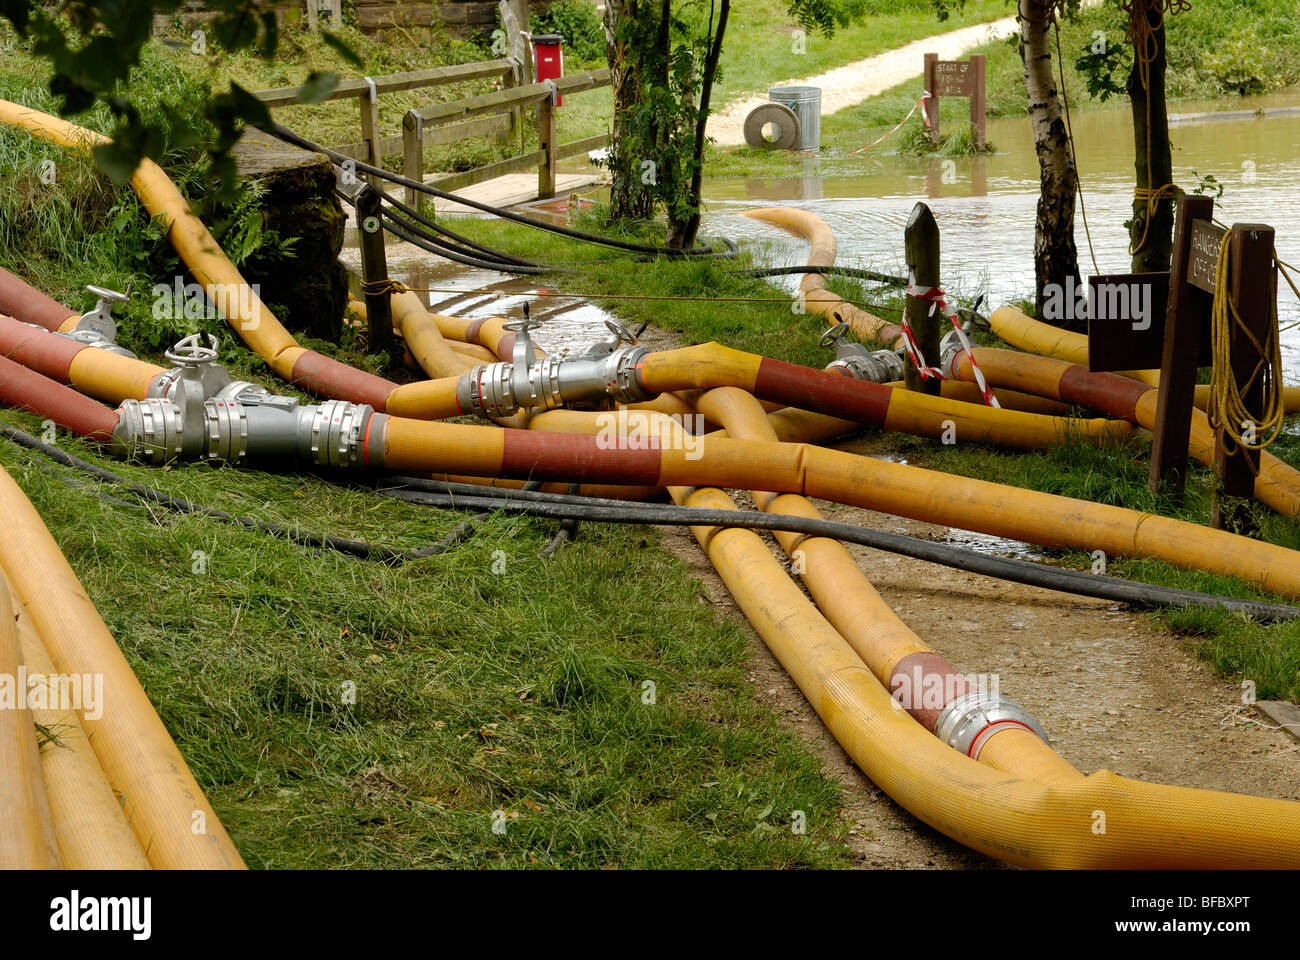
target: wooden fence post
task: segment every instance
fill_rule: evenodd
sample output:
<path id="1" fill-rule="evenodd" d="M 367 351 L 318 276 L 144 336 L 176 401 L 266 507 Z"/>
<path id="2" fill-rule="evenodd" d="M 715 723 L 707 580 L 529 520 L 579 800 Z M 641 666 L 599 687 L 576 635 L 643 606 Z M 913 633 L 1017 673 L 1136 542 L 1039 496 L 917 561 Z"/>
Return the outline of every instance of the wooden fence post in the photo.
<path id="1" fill-rule="evenodd" d="M 368 352 L 393 351 L 393 326 L 389 291 L 382 289 L 388 279 L 384 235 L 380 218 L 381 199 L 377 189 L 364 184 L 356 195 L 355 210 L 360 242 L 364 297 L 367 309 L 368 339 Z"/>
<path id="2" fill-rule="evenodd" d="M 940 265 L 940 233 L 932 213 L 926 204 L 918 202 L 914 207 L 905 227 L 905 259 L 914 284 L 919 288 L 939 287 Z M 934 302 L 909 295 L 906 299 L 905 314 L 923 361 L 928 365 L 938 365 L 940 361 L 939 313 Z M 935 395 L 940 394 L 941 384 L 937 378 L 923 379 L 909 355 L 905 368 L 905 384 L 907 389 Z"/>
<path id="3" fill-rule="evenodd" d="M 1203 331 L 1210 317 L 1213 296 L 1189 282 L 1189 265 L 1191 256 L 1192 224 L 1194 220 L 1211 221 L 1213 214 L 1213 198 L 1183 193 L 1176 200 L 1174 236 L 1165 324 L 1160 385 L 1157 402 L 1156 427 L 1153 436 L 1148 483 L 1153 494 L 1164 490 L 1177 500 L 1183 498 L 1198 358 Z"/>
<path id="4" fill-rule="evenodd" d="M 371 88 L 359 96 L 360 123 L 362 139 L 367 148 L 366 162 L 376 167 L 382 167 L 383 159 L 380 153 L 379 143 L 378 94 Z M 365 176 L 365 181 L 378 188 L 381 187 L 380 178 L 372 173 Z"/>
<path id="5" fill-rule="evenodd" d="M 986 140 L 985 129 L 986 117 L 985 54 L 975 54 L 970 57 L 970 115 L 975 137 L 977 149 L 984 150 Z"/>
<path id="6" fill-rule="evenodd" d="M 924 90 L 930 95 L 923 103 L 923 110 L 929 125 L 929 134 L 932 141 L 937 143 L 939 138 L 939 113 L 937 83 L 937 73 L 938 53 L 925 53 L 924 58 L 924 65 L 923 78 Z"/>
<path id="7" fill-rule="evenodd" d="M 402 137 L 403 143 L 403 175 L 408 179 L 423 183 L 423 134 L 421 121 L 415 110 L 409 110 L 404 117 Z M 405 190 L 405 202 L 422 213 L 424 194 L 408 186 Z"/>
<path id="8" fill-rule="evenodd" d="M 556 93 L 553 86 L 551 91 L 539 101 L 538 112 L 539 149 L 545 154 L 538 168 L 538 195 L 541 200 L 555 196 L 556 190 L 556 150 L 558 143 L 556 107 Z"/>
<path id="9" fill-rule="evenodd" d="M 1268 362 L 1254 344 L 1267 344 L 1273 319 L 1273 301 L 1275 296 L 1273 255 L 1275 230 L 1265 224 L 1233 224 L 1229 250 L 1229 294 L 1243 325 L 1231 320 L 1230 347 L 1232 354 L 1232 375 L 1239 387 L 1246 386 L 1241 398 L 1247 410 L 1258 411 L 1263 407 L 1263 379 L 1257 365 Z M 1259 451 L 1246 449 L 1235 442 L 1243 436 L 1254 436 L 1259 427 L 1256 423 L 1222 424 L 1216 432 L 1215 463 L 1217 480 L 1211 520 L 1213 526 L 1246 534 L 1255 532 L 1248 504 L 1226 498 L 1238 498 L 1245 502 L 1254 496 L 1255 481 L 1259 468 Z M 1231 431 L 1233 440 L 1226 440 L 1224 434 Z"/>

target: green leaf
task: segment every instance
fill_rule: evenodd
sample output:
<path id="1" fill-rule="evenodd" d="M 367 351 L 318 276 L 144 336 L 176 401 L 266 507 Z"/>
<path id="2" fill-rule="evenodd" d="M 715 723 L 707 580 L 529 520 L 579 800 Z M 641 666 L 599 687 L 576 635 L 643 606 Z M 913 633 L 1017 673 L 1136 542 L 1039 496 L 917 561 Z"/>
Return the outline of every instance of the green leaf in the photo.
<path id="1" fill-rule="evenodd" d="M 143 157 L 138 151 L 116 141 L 111 143 L 101 144 L 93 148 L 93 156 L 98 167 L 119 186 L 127 185 Z"/>
<path id="2" fill-rule="evenodd" d="M 330 72 L 313 71 L 299 88 L 297 94 L 299 101 L 305 104 L 313 104 L 319 102 L 337 87 L 339 79 L 338 75 Z"/>
<path id="3" fill-rule="evenodd" d="M 321 39 L 332 48 L 345 60 L 359 69 L 363 69 L 363 62 L 356 52 L 352 50 L 350 46 L 337 35 L 329 31 L 321 30 Z"/>

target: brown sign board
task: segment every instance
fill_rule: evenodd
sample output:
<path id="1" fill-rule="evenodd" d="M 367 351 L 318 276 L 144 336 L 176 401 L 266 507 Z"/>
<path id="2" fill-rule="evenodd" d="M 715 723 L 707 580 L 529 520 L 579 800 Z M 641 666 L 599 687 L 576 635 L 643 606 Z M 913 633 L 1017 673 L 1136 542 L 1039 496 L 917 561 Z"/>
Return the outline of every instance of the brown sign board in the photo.
<path id="1" fill-rule="evenodd" d="M 1194 219 L 1191 223 L 1190 253 L 1187 270 L 1187 281 L 1199 289 L 1212 294 L 1215 290 L 1215 278 L 1217 271 L 1221 241 L 1227 230 L 1206 220 Z"/>
<path id="2" fill-rule="evenodd" d="M 938 61 L 935 65 L 935 88 L 932 93 L 939 96 L 969 96 L 974 92 L 975 72 L 970 61 Z"/>
<path id="3" fill-rule="evenodd" d="M 1167 271 L 1133 274 L 1097 275 L 1088 278 L 1089 342 L 1089 369 L 1094 372 L 1122 371 L 1159 368 L 1162 363 L 1166 312 L 1170 276 Z M 1201 330 L 1200 364 L 1208 364 L 1210 356 L 1209 328 Z"/>

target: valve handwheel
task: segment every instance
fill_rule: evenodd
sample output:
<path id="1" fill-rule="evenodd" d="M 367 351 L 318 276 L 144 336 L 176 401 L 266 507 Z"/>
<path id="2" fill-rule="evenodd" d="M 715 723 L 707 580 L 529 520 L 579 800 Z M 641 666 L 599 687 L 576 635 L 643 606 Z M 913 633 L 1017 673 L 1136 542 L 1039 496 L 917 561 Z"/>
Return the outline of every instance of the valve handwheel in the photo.
<path id="1" fill-rule="evenodd" d="M 203 334 L 196 333 L 179 341 L 169 350 L 165 352 L 164 356 L 175 363 L 187 366 L 209 363 L 216 360 L 219 355 L 218 347 L 220 342 L 214 335 L 208 334 L 208 345 L 204 346 L 201 340 Z"/>
<path id="2" fill-rule="evenodd" d="M 819 341 L 819 345 L 824 348 L 828 348 L 832 346 L 845 335 L 849 328 L 847 323 L 842 322 L 833 326 L 823 333 Z"/>

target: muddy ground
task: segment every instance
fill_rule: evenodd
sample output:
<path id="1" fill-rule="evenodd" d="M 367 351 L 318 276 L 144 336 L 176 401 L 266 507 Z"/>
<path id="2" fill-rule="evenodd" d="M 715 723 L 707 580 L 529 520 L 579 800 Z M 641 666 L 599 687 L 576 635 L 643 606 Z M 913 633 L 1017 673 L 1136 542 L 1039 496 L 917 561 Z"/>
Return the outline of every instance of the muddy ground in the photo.
<path id="1" fill-rule="evenodd" d="M 1300 800 L 1300 744 L 1286 733 L 1252 722 L 1253 712 L 1242 706 L 1240 687 L 1218 679 L 1170 633 L 1144 615 L 1115 604 L 992 579 L 862 547 L 849 547 L 878 590 L 908 625 L 963 673 L 998 674 L 1002 693 L 1024 705 L 1046 729 L 1056 750 L 1085 774 L 1104 769 L 1140 780 Z M 761 639 L 749 629 L 756 656 L 750 676 L 764 700 L 777 709 L 822 756 L 828 771 L 842 786 L 855 861 L 866 869 L 952 868 L 1002 868 L 1006 865 L 963 847 L 914 818 L 870 782 L 842 750 Z M 728 616 L 745 619 L 689 531 L 663 527 L 663 544 L 684 560 L 706 586 L 711 602 Z M 940 541 L 951 533 L 949 528 L 814 500 L 827 518 Z M 733 492 L 742 505 L 753 506 L 746 493 Z"/>

